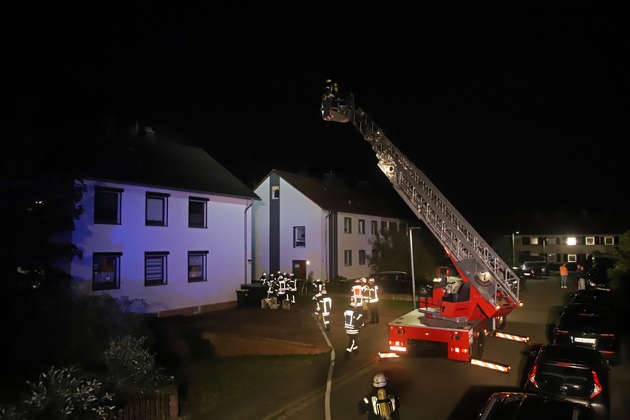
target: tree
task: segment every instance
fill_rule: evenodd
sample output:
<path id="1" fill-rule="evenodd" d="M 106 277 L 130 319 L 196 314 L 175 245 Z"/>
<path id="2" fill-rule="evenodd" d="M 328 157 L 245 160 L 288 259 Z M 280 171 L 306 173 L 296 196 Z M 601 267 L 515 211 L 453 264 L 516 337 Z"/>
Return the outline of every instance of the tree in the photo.
<path id="1" fill-rule="evenodd" d="M 608 274 L 610 280 L 611 289 L 617 297 L 616 301 L 619 305 L 617 309 L 619 313 L 623 313 L 625 304 L 630 296 L 630 230 L 621 235 L 619 245 L 614 252 L 615 262 L 613 267 L 609 269 Z M 630 330 L 625 323 L 620 323 L 627 334 Z"/>
<path id="2" fill-rule="evenodd" d="M 414 266 L 414 272 L 416 279 L 431 281 L 435 275 L 435 268 L 444 261 L 444 251 L 426 228 L 407 230 L 386 230 L 379 233 L 370 241 L 373 251 L 372 255 L 368 257 L 371 270 L 375 272 L 394 270 L 399 270 L 411 272 L 409 231 L 413 234 Z"/>

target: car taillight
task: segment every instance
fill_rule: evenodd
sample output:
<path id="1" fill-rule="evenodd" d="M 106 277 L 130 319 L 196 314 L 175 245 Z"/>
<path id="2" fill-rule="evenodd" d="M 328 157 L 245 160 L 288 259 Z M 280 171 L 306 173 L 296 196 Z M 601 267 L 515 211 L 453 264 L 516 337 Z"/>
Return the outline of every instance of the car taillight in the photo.
<path id="1" fill-rule="evenodd" d="M 529 382 L 533 384 L 537 389 L 538 387 L 538 385 L 535 378 L 538 365 L 534 365 L 532 368 L 528 377 Z"/>
<path id="2" fill-rule="evenodd" d="M 593 380 L 594 384 L 593 389 L 589 397 L 590 399 L 594 398 L 602 392 L 602 387 L 597 375 L 595 371 L 592 371 Z"/>

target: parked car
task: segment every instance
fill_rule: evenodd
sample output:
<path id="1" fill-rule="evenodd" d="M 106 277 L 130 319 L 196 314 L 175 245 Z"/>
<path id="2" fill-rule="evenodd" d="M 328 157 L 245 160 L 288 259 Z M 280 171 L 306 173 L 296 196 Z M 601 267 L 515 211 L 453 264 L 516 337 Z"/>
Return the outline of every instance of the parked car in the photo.
<path id="1" fill-rule="evenodd" d="M 374 278 L 381 294 L 413 294 L 411 277 L 407 272 L 401 271 L 382 271 L 369 276 L 370 278 Z M 416 278 L 415 291 L 417 297 L 429 292 L 433 285 L 417 279 Z"/>
<path id="2" fill-rule="evenodd" d="M 540 279 L 548 275 L 548 268 L 545 261 L 525 261 L 520 265 L 519 270 L 521 277 L 528 277 L 534 279 Z"/>
<path id="3" fill-rule="evenodd" d="M 592 348 L 563 344 L 544 344 L 531 355 L 534 359 L 526 377 L 524 392 L 532 392 L 585 405 L 591 408 L 599 419 L 610 419 L 610 367 L 608 362 L 600 352 Z"/>
<path id="4" fill-rule="evenodd" d="M 578 290 L 569 294 L 571 299 L 571 303 L 593 303 L 613 307 L 614 309 L 614 295 L 612 291 L 608 290 L 601 289 L 595 288 L 586 289 Z"/>
<path id="5" fill-rule="evenodd" d="M 582 404 L 571 401 L 536 393 L 505 391 L 507 392 L 495 392 L 487 400 L 478 416 L 479 420 L 519 420 L 542 419 L 565 420 L 593 420 L 598 419 L 592 409 Z"/>
<path id="6" fill-rule="evenodd" d="M 610 305 L 603 305 L 592 303 L 570 303 L 562 309 L 559 320 L 553 330 L 553 342 L 559 344 L 568 344 L 591 348 L 599 351 L 613 364 L 619 364 L 621 356 L 619 332 L 617 326 L 617 320 Z"/>

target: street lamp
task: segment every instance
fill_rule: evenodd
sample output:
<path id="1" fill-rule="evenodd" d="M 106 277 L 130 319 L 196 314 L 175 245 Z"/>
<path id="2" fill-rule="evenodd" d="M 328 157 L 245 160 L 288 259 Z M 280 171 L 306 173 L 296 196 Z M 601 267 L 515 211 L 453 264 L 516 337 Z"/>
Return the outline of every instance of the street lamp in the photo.
<path id="1" fill-rule="evenodd" d="M 413 230 L 420 229 L 420 227 L 409 227 L 410 249 L 411 269 L 412 291 L 412 295 L 413 309 L 417 308 L 416 307 L 416 302 L 415 279 L 414 262 L 413 245 Z"/>
<path id="2" fill-rule="evenodd" d="M 517 230 L 516 232 L 512 232 L 512 266 L 513 268 L 516 266 L 515 253 L 515 235 L 520 233 Z"/>

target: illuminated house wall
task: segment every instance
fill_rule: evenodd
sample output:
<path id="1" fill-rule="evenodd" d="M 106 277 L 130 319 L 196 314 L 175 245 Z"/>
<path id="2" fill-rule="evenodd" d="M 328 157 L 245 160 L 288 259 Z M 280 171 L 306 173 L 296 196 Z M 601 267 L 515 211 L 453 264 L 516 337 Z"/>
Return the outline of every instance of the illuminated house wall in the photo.
<path id="1" fill-rule="evenodd" d="M 152 142 L 136 148 L 128 148 L 133 154 L 112 156 L 108 162 L 114 168 L 110 174 L 106 168 L 93 168 L 98 177 L 84 178 L 87 189 L 81 203 L 85 212 L 75 224 L 72 241 L 83 252 L 83 258 L 75 258 L 71 265 L 71 275 L 83 291 L 97 294 L 106 293 L 118 299 L 133 301 L 132 310 L 166 315 L 203 312 L 237 306 L 236 289 L 251 279 L 251 207 L 256 195 L 202 150 L 182 145 Z M 101 206 L 95 206 L 98 190 Z M 119 205 L 112 204 L 111 197 L 117 197 Z M 117 158 L 123 159 L 124 165 L 115 164 Z M 95 207 L 108 210 L 98 212 Z M 103 197 L 109 197 L 103 206 Z"/>
<path id="2" fill-rule="evenodd" d="M 299 278 L 321 279 L 327 281 L 340 277 L 351 279 L 369 275 L 370 271 L 367 256 L 371 255 L 372 249 L 369 241 L 375 238 L 372 229 L 373 222 L 379 232 L 382 227 L 407 229 L 407 221 L 396 216 L 397 212 L 383 205 L 374 191 L 348 187 L 340 182 L 301 175 L 273 169 L 253 190 L 261 198 L 253 203 L 253 219 L 254 223 L 253 242 L 254 253 L 253 264 L 256 274 L 280 271 L 294 274 Z M 296 236 L 302 227 L 305 235 L 303 241 Z M 359 257 L 362 252 L 366 257 L 362 262 Z"/>

